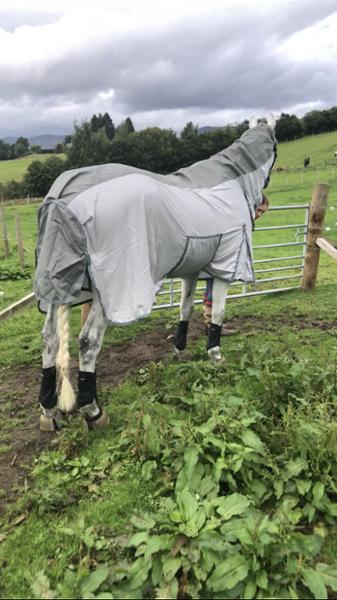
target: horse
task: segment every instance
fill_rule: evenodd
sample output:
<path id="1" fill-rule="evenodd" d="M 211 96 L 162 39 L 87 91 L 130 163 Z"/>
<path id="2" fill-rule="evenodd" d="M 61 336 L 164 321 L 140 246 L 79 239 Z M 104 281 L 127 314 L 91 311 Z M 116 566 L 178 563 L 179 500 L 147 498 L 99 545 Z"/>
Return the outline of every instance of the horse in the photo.
<path id="1" fill-rule="evenodd" d="M 306 157 L 304 160 L 304 163 L 303 164 L 305 169 L 310 166 L 310 157 Z"/>
<path id="2" fill-rule="evenodd" d="M 40 426 L 41 431 L 54 431 L 59 428 L 60 412 L 70 412 L 76 407 L 81 411 L 89 429 L 98 429 L 108 423 L 108 417 L 97 401 L 96 362 L 108 323 L 126 324 L 149 315 L 165 276 L 182 278 L 180 318 L 174 343 L 175 353 L 180 354 L 186 347 L 188 325 L 193 309 L 193 300 L 198 278 L 214 277 L 212 319 L 209 330 L 207 348 L 210 358 L 216 362 L 221 361 L 220 338 L 227 293 L 231 282 L 238 280 L 249 282 L 254 280 L 252 261 L 252 233 L 256 208 L 262 203 L 262 191 L 267 185 L 276 157 L 275 120 L 271 115 L 266 123 L 251 120 L 249 129 L 227 149 L 166 177 L 124 165 L 105 165 L 69 171 L 58 177 L 39 209 L 37 256 L 34 290 L 40 308 L 46 315 L 42 336 L 42 375 L 39 399 L 41 409 Z M 78 391 L 76 399 L 69 377 L 69 307 L 91 300 L 91 308 L 79 335 L 79 360 Z"/>

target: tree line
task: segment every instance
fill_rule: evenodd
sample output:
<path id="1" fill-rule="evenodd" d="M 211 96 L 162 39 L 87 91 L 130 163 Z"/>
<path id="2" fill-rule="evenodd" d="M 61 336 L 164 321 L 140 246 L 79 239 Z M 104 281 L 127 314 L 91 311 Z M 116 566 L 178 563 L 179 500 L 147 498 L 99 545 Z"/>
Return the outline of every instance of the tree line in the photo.
<path id="1" fill-rule="evenodd" d="M 33 153 L 37 153 L 41 152 L 41 147 L 38 145 L 30 145 L 29 140 L 26 138 L 21 136 L 16 139 L 15 143 L 11 144 L 0 139 L 0 160 L 9 160 L 22 157 Z"/>
<path id="2" fill-rule="evenodd" d="M 63 144 L 58 144 L 55 151 L 65 153 L 65 160 L 55 155 L 43 161 L 35 160 L 30 164 L 22 180 L 0 184 L 0 196 L 10 199 L 29 195 L 39 197 L 44 196 L 58 175 L 67 170 L 91 165 L 111 163 L 120 163 L 163 174 L 170 173 L 213 155 L 233 143 L 248 127 L 248 121 L 213 129 L 200 134 L 197 125 L 191 122 L 187 123 L 179 136 L 171 128 L 150 127 L 136 132 L 129 116 L 116 127 L 108 113 L 100 113 L 80 123 L 75 123 L 73 134 L 65 137 Z M 321 111 L 311 111 L 301 118 L 291 114 L 282 113 L 276 124 L 276 136 L 279 141 L 290 141 L 304 136 L 337 130 L 337 106 L 330 109 Z M 18 138 L 16 145 L 22 152 L 25 138 Z"/>
<path id="3" fill-rule="evenodd" d="M 45 195 L 54 181 L 63 171 L 84 166 L 111 163 L 122 163 L 162 174 L 166 174 L 206 158 L 228 146 L 248 128 L 248 121 L 239 124 L 213 129 L 205 133 L 198 133 L 198 127 L 191 122 L 187 123 L 179 136 L 171 129 L 151 127 L 136 132 L 129 116 L 116 127 L 107 113 L 92 116 L 91 120 L 85 120 L 78 124 L 75 123 L 73 134 L 65 137 L 62 149 L 66 155 L 65 160 L 56 155 L 43 160 L 34 160 L 27 169 L 22 180 L 0 184 L 0 196 L 10 199 L 27 196 L 40 197 Z"/>

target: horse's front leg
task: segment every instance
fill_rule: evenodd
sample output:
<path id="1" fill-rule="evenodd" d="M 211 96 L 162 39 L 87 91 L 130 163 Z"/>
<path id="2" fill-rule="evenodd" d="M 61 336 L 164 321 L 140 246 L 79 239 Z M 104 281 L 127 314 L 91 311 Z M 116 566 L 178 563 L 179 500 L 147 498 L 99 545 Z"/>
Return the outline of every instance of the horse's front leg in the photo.
<path id="1" fill-rule="evenodd" d="M 207 348 L 209 356 L 214 362 L 218 362 L 222 360 L 220 344 L 222 324 L 224 319 L 225 305 L 230 282 L 215 278 L 213 285 L 212 319 L 212 322 L 209 328 Z"/>
<path id="2" fill-rule="evenodd" d="M 43 431 L 56 431 L 60 427 L 61 415 L 57 407 L 57 394 L 56 371 L 56 358 L 59 346 L 57 330 L 57 306 L 53 305 L 49 305 L 42 333 L 42 377 L 39 395 L 39 401 L 42 412 L 40 416 L 40 429 Z"/>
<path id="3" fill-rule="evenodd" d="M 180 305 L 180 320 L 175 337 L 174 344 L 175 351 L 178 355 L 186 349 L 187 341 L 188 324 L 194 308 L 194 296 L 199 273 L 182 279 L 182 289 Z"/>
<path id="4" fill-rule="evenodd" d="M 77 405 L 86 420 L 89 429 L 96 429 L 104 426 L 110 421 L 104 410 L 99 407 L 97 400 L 96 377 L 96 360 L 102 345 L 104 334 L 107 326 L 107 322 L 104 316 L 97 292 L 93 293 L 93 301 L 88 315 L 79 335 L 79 365 L 78 388 Z"/>

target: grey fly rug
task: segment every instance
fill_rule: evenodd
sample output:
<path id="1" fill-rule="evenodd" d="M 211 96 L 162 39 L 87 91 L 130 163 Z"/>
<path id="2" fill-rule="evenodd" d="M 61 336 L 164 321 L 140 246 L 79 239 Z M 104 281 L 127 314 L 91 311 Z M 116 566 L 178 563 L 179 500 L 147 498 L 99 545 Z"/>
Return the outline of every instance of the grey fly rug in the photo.
<path id="1" fill-rule="evenodd" d="M 46 310 L 48 304 L 75 304 L 90 298 L 84 291 L 89 281 L 98 291 L 106 318 L 113 323 L 128 323 L 149 314 L 162 281 L 167 276 L 182 277 L 200 272 L 229 281 L 240 280 L 247 282 L 253 281 L 252 253 L 252 227 L 255 210 L 262 200 L 262 189 L 266 186 L 276 155 L 276 144 L 273 130 L 263 123 L 244 133 L 239 140 L 221 152 L 205 160 L 167 176 L 163 176 L 125 165 L 113 164 L 77 169 L 64 173 L 56 180 L 40 208 L 39 215 L 39 233 L 34 291 L 42 310 Z"/>

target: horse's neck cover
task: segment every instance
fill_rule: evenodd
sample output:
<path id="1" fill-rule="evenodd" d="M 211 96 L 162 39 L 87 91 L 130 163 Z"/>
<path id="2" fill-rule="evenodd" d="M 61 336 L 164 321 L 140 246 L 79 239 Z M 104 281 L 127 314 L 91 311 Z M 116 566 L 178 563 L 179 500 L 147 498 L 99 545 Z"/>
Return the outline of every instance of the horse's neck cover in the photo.
<path id="1" fill-rule="evenodd" d="M 98 290 L 106 317 L 112 322 L 126 323 L 149 314 L 162 279 L 168 274 L 183 276 L 204 270 L 211 276 L 216 276 L 231 281 L 238 279 L 250 282 L 253 278 L 251 240 L 252 221 L 256 207 L 262 200 L 262 189 L 266 186 L 276 155 L 276 143 L 273 131 L 267 126 L 262 124 L 245 132 L 240 139 L 224 150 L 205 160 L 166 176 L 160 175 L 125 165 L 111 164 L 77 169 L 63 173 L 52 186 L 39 211 L 39 236 L 37 248 L 37 265 L 34 290 L 43 311 L 49 303 L 70 304 L 82 301 L 82 293 L 88 274 L 93 286 Z"/>

